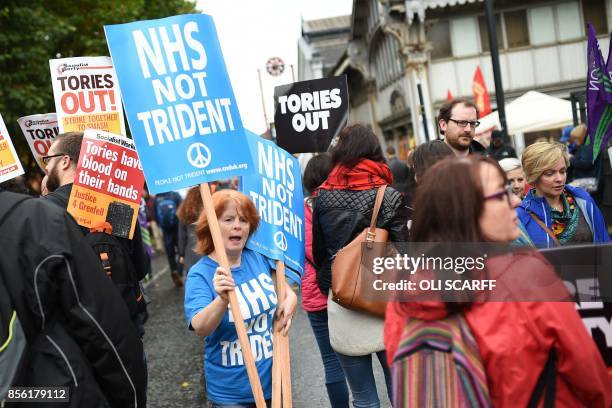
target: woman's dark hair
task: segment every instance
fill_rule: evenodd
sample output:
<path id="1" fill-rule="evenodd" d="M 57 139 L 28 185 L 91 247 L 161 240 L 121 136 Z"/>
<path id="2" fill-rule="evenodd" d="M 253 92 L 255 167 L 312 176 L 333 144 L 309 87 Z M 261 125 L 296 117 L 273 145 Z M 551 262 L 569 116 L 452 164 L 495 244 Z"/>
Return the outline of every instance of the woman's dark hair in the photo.
<path id="1" fill-rule="evenodd" d="M 480 227 L 479 221 L 484 205 L 484 195 L 480 172 L 480 166 L 487 162 L 498 169 L 500 176 L 507 182 L 506 175 L 494 159 L 478 155 L 472 155 L 464 158 L 450 157 L 435 164 L 427 171 L 419 182 L 415 199 L 415 208 L 411 232 L 411 239 L 416 242 L 486 242 L 487 240 Z"/>
<path id="2" fill-rule="evenodd" d="M 200 192 L 199 187 L 196 186 L 191 188 L 188 192 L 185 199 L 178 208 L 177 212 L 177 216 L 181 222 L 185 225 L 190 225 L 195 223 L 198 219 L 203 209 L 203 203 Z"/>
<path id="3" fill-rule="evenodd" d="M 307 194 L 309 195 L 327 179 L 333 167 L 331 157 L 329 153 L 323 153 L 311 158 L 306 166 L 303 177 L 303 184 Z"/>
<path id="4" fill-rule="evenodd" d="M 416 178 L 421 179 L 429 168 L 441 160 L 450 156 L 455 156 L 452 150 L 443 140 L 434 140 L 417 146 L 411 156 L 411 162 Z"/>
<path id="5" fill-rule="evenodd" d="M 411 240 L 416 243 L 427 242 L 453 243 L 470 242 L 478 243 L 487 241 L 479 222 L 485 204 L 483 188 L 480 171 L 482 165 L 489 164 L 495 167 L 506 183 L 507 179 L 505 174 L 494 159 L 478 155 L 474 155 L 463 158 L 447 158 L 433 165 L 419 182 L 415 200 L 415 209 L 411 231 Z M 446 308 L 451 315 L 469 309 L 478 294 L 467 291 L 446 291 L 441 294 L 446 303 Z M 483 276 L 488 278 L 486 267 L 482 271 L 476 272 L 471 269 L 459 275 L 452 274 L 452 279 L 471 280 Z M 456 252 L 447 245 L 435 250 L 435 254 L 443 258 L 447 255 L 456 256 Z M 462 256 L 481 257 L 476 246 L 472 248 L 467 246 L 462 250 Z M 435 271 L 442 280 L 448 279 L 448 273 L 444 271 Z M 475 273 L 483 273 L 477 277 Z"/>
<path id="6" fill-rule="evenodd" d="M 338 164 L 348 167 L 352 167 L 365 158 L 377 162 L 385 163 L 385 160 L 378 138 L 370 128 L 361 124 L 357 124 L 345 127 L 340 133 L 338 143 L 332 148 L 331 153 L 332 162 L 334 166 Z"/>

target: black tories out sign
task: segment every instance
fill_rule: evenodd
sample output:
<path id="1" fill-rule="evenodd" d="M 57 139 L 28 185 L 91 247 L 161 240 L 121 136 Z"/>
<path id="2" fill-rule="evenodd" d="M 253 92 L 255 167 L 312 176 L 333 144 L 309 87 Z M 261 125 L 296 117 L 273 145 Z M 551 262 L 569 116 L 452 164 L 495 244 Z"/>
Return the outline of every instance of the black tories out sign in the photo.
<path id="1" fill-rule="evenodd" d="M 346 124 L 348 118 L 349 106 L 346 76 L 340 76 L 315 80 L 298 82 L 276 87 L 274 92 L 275 102 L 275 125 L 278 145 L 290 153 L 322 152 L 327 150 L 332 140 Z"/>

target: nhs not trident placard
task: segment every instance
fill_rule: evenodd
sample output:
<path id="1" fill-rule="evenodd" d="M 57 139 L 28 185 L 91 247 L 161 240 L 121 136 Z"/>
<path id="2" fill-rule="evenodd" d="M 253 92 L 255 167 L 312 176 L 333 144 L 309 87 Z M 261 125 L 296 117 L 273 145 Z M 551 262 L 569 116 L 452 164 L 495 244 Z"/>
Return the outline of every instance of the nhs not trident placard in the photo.
<path id="1" fill-rule="evenodd" d="M 168 18 L 116 25 L 105 26 L 107 41 L 118 79 L 130 127 L 143 168 L 149 189 L 153 194 L 244 174 L 251 170 L 251 162 L 240 116 L 226 68 L 212 17 L 205 15 L 183 15 Z"/>
<path id="2" fill-rule="evenodd" d="M 254 170 L 248 175 L 241 178 L 241 191 L 247 195 L 253 200 L 261 218 L 258 228 L 247 243 L 247 247 L 272 259 L 284 261 L 289 270 L 286 271 L 288 277 L 298 283 L 303 272 L 305 252 L 304 203 L 300 168 L 297 159 L 273 143 L 247 131 L 251 151 L 253 155 Z"/>

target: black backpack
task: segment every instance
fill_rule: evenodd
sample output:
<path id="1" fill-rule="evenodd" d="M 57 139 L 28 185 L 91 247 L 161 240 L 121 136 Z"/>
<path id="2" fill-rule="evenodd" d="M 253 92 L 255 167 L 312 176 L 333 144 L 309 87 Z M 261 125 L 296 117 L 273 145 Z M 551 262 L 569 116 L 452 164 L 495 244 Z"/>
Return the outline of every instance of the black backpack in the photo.
<path id="1" fill-rule="evenodd" d="M 148 317 L 145 297 L 139 282 L 138 274 L 124 242 L 127 239 L 111 235 L 112 228 L 109 222 L 96 228 L 88 229 L 81 226 L 87 242 L 99 259 L 106 274 L 113 281 L 125 303 L 128 309 L 131 320 L 136 324 L 142 338 L 144 334 L 143 325 Z M 45 197 L 66 209 L 69 203 L 62 195 L 52 192 Z"/>
<path id="2" fill-rule="evenodd" d="M 141 326 L 146 321 L 147 317 L 146 303 L 133 262 L 132 262 L 127 249 L 121 239 L 100 229 L 91 231 L 85 236 L 87 242 L 99 259 L 107 276 L 111 279 L 117 288 L 127 307 L 132 321 L 142 330 Z"/>

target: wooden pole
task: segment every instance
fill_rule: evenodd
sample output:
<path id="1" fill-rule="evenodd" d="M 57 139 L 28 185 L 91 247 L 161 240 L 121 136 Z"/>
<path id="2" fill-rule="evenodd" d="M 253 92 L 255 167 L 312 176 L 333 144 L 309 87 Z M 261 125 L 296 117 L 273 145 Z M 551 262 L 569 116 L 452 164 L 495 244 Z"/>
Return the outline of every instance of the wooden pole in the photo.
<path id="1" fill-rule="evenodd" d="M 244 361 L 255 402 L 257 408 L 266 408 L 265 400 L 255 362 L 250 345 L 236 293 L 233 289 L 229 294 L 229 302 L 231 311 L 242 350 Z M 217 217 L 213 205 L 211 193 L 208 183 L 202 183 L 200 186 L 200 191 L 204 206 L 215 249 L 215 253 L 219 258 L 220 266 L 227 270 L 231 277 L 231 268 L 225 250 Z"/>
<path id="2" fill-rule="evenodd" d="M 275 326 L 273 340 L 273 385 L 272 408 L 280 408 L 281 394 L 282 389 L 282 408 L 292 408 L 292 399 L 291 380 L 290 363 L 289 336 L 283 336 L 281 326 L 275 322 Z M 276 283 L 278 302 L 280 304 L 284 301 L 286 294 L 285 266 L 283 261 L 276 261 Z M 277 380 L 275 384 L 275 373 Z"/>

